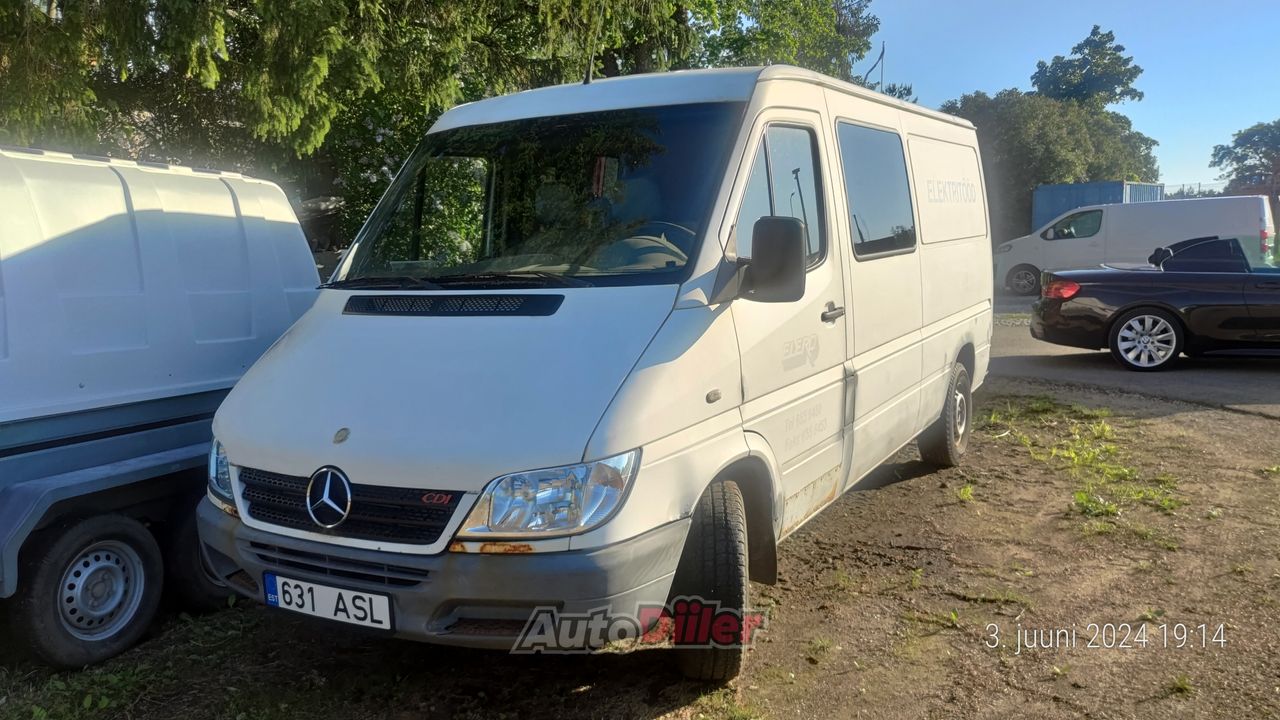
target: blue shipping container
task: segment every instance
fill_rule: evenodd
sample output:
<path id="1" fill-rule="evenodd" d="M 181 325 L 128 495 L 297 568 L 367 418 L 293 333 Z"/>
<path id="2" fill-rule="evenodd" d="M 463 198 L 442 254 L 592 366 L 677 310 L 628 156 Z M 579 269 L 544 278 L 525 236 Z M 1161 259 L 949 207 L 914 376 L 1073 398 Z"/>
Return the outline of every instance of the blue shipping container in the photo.
<path id="1" fill-rule="evenodd" d="M 1034 232 L 1061 214 L 1076 208 L 1089 205 L 1160 201 L 1164 199 L 1164 184 L 1117 181 L 1099 181 L 1101 182 L 1041 185 L 1033 191 L 1032 226 L 1029 231 Z"/>

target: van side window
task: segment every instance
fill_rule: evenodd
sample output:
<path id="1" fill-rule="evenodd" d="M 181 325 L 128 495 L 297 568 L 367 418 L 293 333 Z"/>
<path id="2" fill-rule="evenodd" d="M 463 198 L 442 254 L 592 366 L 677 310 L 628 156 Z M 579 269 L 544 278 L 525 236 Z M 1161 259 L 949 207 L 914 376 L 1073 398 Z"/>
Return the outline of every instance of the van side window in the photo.
<path id="1" fill-rule="evenodd" d="M 888 252 L 911 250 L 916 244 L 916 230 L 902 141 L 898 134 L 841 122 L 838 126 L 840 153 L 850 217 L 850 227 L 855 256 L 862 257 Z"/>
<path id="2" fill-rule="evenodd" d="M 1092 237 L 1099 232 L 1102 219 L 1102 210 L 1094 210 L 1074 214 L 1062 219 L 1052 227 L 1053 233 L 1045 238 L 1051 240 L 1085 238 Z"/>
<path id="3" fill-rule="evenodd" d="M 756 219 L 772 215 L 798 218 L 803 222 L 807 233 L 808 263 L 811 267 L 820 261 L 824 251 L 822 201 L 817 175 L 816 144 L 812 131 L 799 127 L 779 125 L 769 127 L 753 161 L 751 172 L 735 224 L 735 237 L 738 256 L 751 257 L 751 237 Z"/>

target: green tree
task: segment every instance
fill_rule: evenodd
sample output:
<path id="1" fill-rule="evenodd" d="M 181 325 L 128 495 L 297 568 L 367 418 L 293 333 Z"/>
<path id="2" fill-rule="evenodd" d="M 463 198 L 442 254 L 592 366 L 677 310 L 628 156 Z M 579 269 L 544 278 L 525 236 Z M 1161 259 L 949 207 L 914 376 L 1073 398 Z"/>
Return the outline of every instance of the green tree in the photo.
<path id="1" fill-rule="evenodd" d="M 1073 48 L 1069 57 L 1056 56 L 1049 62 L 1040 61 L 1030 80 L 1038 93 L 1053 99 L 1075 101 L 1099 108 L 1128 100 L 1141 100 L 1144 94 L 1132 86 L 1143 70 L 1133 63 L 1133 56 L 1124 56 L 1125 46 L 1116 44 L 1114 32 L 1103 32 L 1099 25 L 1094 25 L 1088 37 Z"/>
<path id="2" fill-rule="evenodd" d="M 1222 169 L 1225 173 L 1223 177 L 1229 181 L 1226 190 L 1227 194 L 1263 194 L 1269 197 L 1273 205 L 1273 217 L 1280 217 L 1280 119 L 1269 123 L 1258 123 L 1234 134 L 1231 144 L 1215 146 L 1209 166 Z"/>
<path id="3" fill-rule="evenodd" d="M 976 126 L 982 155 L 994 240 L 1002 241 L 1025 233 L 1030 223 L 1030 195 L 1035 186 L 1044 183 L 1076 182 L 1087 177 L 1088 169 L 1087 149 L 1080 142 L 1088 143 L 1088 129 L 1078 108 L 1047 98 L 1008 88 L 992 97 L 980 91 L 945 103 L 941 110 L 970 120 Z"/>
<path id="4" fill-rule="evenodd" d="M 1032 190 L 1040 184 L 1084 182 L 1111 179 L 1151 181 L 1158 179 L 1158 167 L 1153 152 L 1156 141 L 1132 129 L 1129 119 L 1119 114 L 1009 88 L 991 97 L 979 91 L 945 103 L 941 110 L 970 120 L 977 128 L 991 213 L 993 239 L 998 242 L 1027 233 L 1030 226 Z"/>
<path id="5" fill-rule="evenodd" d="M 698 66 L 733 66 L 787 63 L 796 65 L 849 81 L 861 81 L 854 71 L 854 64 L 865 57 L 870 48 L 870 38 L 878 30 L 879 20 L 869 12 L 870 0 L 701 0 L 690 5 L 691 26 L 700 42 L 695 48 L 689 63 Z"/>
<path id="6" fill-rule="evenodd" d="M 456 103 L 525 88 L 580 79 L 592 57 L 600 75 L 717 65 L 793 63 L 857 81 L 852 65 L 865 55 L 878 24 L 866 0 L 481 0 L 463 4 L 439 0 L 0 0 L 0 142 L 236 169 L 284 182 L 302 196 L 337 194 L 346 198 L 346 230 L 352 233 L 423 132 L 440 112 Z"/>

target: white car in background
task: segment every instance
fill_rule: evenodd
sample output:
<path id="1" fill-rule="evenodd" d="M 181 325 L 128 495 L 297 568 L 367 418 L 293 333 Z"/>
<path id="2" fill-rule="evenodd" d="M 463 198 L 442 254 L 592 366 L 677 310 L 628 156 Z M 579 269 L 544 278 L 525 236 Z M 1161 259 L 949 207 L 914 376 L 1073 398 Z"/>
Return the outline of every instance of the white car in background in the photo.
<path id="1" fill-rule="evenodd" d="M 1043 271 L 1095 268 L 1105 263 L 1144 263 L 1156 248 L 1198 237 L 1236 237 L 1241 239 L 1246 251 L 1257 258 L 1271 257 L 1275 252 L 1275 225 L 1267 198 L 1260 196 L 1236 196 L 1088 206 L 1072 210 L 1056 218 L 1035 232 L 1002 244 L 995 251 L 995 279 L 1018 295 L 1036 295 L 1040 288 L 1040 276 Z"/>

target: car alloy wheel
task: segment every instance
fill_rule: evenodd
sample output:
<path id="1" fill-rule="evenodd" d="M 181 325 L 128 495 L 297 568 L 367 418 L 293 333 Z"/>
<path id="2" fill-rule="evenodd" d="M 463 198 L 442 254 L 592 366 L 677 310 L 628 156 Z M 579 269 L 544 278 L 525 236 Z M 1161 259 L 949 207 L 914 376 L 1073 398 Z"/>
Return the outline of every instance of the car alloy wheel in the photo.
<path id="1" fill-rule="evenodd" d="M 1117 347 L 1126 362 L 1141 368 L 1154 368 L 1166 363 L 1177 353 L 1177 338 L 1175 329 L 1165 318 L 1155 315 L 1136 315 L 1129 319 L 1122 325 L 1117 334 Z"/>

